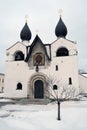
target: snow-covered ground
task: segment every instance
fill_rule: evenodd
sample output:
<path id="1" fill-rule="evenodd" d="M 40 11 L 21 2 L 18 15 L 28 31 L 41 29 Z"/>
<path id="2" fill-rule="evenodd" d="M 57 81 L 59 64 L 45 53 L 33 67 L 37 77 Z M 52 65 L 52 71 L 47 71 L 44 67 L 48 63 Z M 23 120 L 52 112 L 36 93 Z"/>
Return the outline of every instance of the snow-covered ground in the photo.
<path id="1" fill-rule="evenodd" d="M 87 101 L 80 101 L 76 102 L 72 101 L 73 102 L 68 101 L 70 102 L 65 102 L 61 104 L 61 121 L 58 121 L 57 118 L 57 106 L 56 104 L 40 105 L 30 105 L 32 104 L 26 105 L 14 105 L 16 104 L 10 105 L 6 105 L 1 107 L 0 110 L 0 130 L 87 130 Z"/>

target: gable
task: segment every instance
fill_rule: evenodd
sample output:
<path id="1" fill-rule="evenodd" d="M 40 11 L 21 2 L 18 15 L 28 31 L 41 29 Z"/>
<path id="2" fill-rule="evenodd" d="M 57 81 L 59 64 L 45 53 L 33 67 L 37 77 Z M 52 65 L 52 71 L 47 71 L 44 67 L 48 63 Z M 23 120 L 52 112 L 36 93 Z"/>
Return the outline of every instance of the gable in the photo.
<path id="1" fill-rule="evenodd" d="M 27 47 L 24 45 L 24 44 L 20 42 L 16 42 L 16 43 L 12 45 L 12 46 L 5 50 L 8 50 L 6 51 L 13 49 L 11 48 L 15 48 L 15 47 L 20 45 L 21 46 Z"/>
<path id="2" fill-rule="evenodd" d="M 38 36 L 37 34 L 32 44 L 31 45 L 28 53 L 25 61 L 28 62 L 30 57 L 32 57 L 30 56 L 36 53 L 42 53 L 46 56 L 49 61 L 50 59 L 50 58 L 47 53 L 46 47 L 45 46 L 42 42 L 40 38 Z"/>
<path id="3" fill-rule="evenodd" d="M 62 48 L 66 48 L 68 51 L 70 56 L 71 55 L 77 55 L 77 50 L 75 42 L 70 41 L 64 38 L 60 38 L 58 39 L 51 44 L 51 49 L 52 47 L 51 51 L 52 49 L 52 55 L 53 57 L 56 56 L 56 53 L 58 49 Z"/>
<path id="4" fill-rule="evenodd" d="M 20 42 L 15 43 L 13 46 L 12 46 L 6 50 L 6 54 L 8 62 L 9 61 L 14 61 L 14 59 L 16 52 L 22 52 L 25 56 L 26 54 L 26 46 Z"/>

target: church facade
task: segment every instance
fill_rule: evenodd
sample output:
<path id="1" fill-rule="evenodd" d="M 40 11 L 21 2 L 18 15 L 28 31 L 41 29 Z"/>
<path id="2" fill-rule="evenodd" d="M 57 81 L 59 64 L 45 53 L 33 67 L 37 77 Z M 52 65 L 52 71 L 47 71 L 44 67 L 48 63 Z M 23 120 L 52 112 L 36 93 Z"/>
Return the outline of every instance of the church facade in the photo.
<path id="1" fill-rule="evenodd" d="M 53 83 L 52 86 L 54 91 L 56 91 L 60 92 L 60 88 L 68 86 L 69 87 L 74 87 L 78 92 L 79 90 L 78 70 L 77 53 L 76 43 L 70 40 L 66 39 L 67 32 L 67 28 L 63 21 L 61 17 L 60 17 L 55 29 L 55 35 L 58 36 L 56 40 L 49 44 L 44 44 L 38 35 L 36 35 L 32 43 L 30 43 L 30 40 L 32 36 L 32 34 L 28 25 L 27 22 L 25 24 L 20 34 L 21 42 L 18 42 L 14 44 L 9 48 L 6 51 L 7 60 L 6 61 L 6 71 L 5 75 L 4 92 L 4 96 L 8 98 L 25 98 L 34 99 L 38 98 L 43 99 L 51 96 L 48 94 L 49 88 L 50 90 L 50 86 L 49 82 L 53 80 L 55 81 L 51 83 Z"/>

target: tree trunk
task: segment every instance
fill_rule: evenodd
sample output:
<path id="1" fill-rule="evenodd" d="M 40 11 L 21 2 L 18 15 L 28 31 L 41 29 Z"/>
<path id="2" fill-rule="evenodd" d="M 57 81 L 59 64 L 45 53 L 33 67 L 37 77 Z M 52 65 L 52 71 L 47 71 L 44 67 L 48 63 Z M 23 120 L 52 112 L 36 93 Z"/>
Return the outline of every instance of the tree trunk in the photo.
<path id="1" fill-rule="evenodd" d="M 60 101 L 57 102 L 58 108 L 58 116 L 57 120 L 61 120 L 60 117 Z"/>

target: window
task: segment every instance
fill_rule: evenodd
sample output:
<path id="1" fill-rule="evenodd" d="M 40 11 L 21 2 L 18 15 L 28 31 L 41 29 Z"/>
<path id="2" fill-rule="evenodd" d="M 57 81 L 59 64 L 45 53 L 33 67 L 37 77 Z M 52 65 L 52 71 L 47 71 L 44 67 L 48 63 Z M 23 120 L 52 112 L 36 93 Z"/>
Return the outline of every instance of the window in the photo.
<path id="1" fill-rule="evenodd" d="M 69 85 L 72 84 L 72 80 L 70 76 L 69 79 Z"/>
<path id="2" fill-rule="evenodd" d="M 57 90 L 57 85 L 53 85 L 53 90 Z"/>
<path id="3" fill-rule="evenodd" d="M 62 56 L 69 56 L 69 52 L 68 52 L 67 48 L 63 47 L 61 48 L 59 48 L 56 53 L 56 55 L 57 57 Z"/>
<path id="4" fill-rule="evenodd" d="M 56 65 L 56 71 L 58 71 L 58 65 Z"/>
<path id="5" fill-rule="evenodd" d="M 24 55 L 22 51 L 19 51 L 15 53 L 15 59 L 13 60 L 17 61 L 24 60 Z"/>
<path id="6" fill-rule="evenodd" d="M 19 83 L 17 85 L 17 90 L 22 90 L 22 85 L 23 84 Z"/>
<path id="7" fill-rule="evenodd" d="M 4 83 L 4 79 L 2 79 L 2 83 Z"/>

